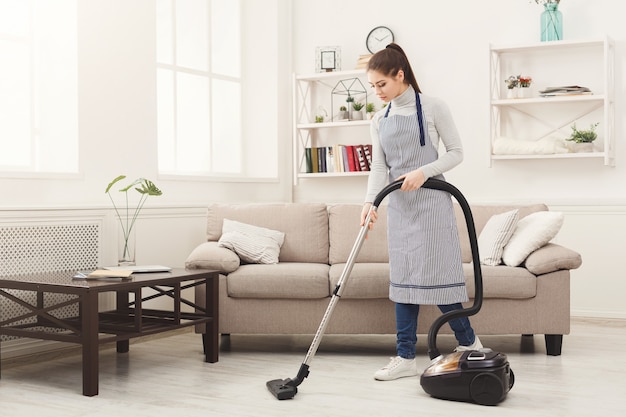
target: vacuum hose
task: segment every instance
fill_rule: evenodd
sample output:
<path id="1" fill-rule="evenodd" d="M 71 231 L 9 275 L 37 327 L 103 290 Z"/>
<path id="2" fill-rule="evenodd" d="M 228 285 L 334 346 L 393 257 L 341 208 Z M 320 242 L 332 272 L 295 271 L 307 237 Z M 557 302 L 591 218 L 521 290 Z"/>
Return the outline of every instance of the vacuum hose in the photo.
<path id="1" fill-rule="evenodd" d="M 481 309 L 483 298 L 483 283 L 478 248 L 475 225 L 469 204 L 463 195 L 456 187 L 445 181 L 432 178 L 430 178 L 421 186 L 424 188 L 445 191 L 452 195 L 460 205 L 464 215 L 468 230 L 474 272 L 475 288 L 474 302 L 472 306 L 468 308 L 448 312 L 438 317 L 433 323 L 430 328 L 428 336 L 428 352 L 431 360 L 441 355 L 436 345 L 436 340 L 438 332 L 442 326 L 451 320 L 461 317 L 468 317 L 477 313 Z M 404 180 L 400 179 L 393 182 L 386 186 L 377 196 L 373 204 L 374 207 L 378 207 L 384 198 L 393 191 L 400 189 Z"/>
<path id="2" fill-rule="evenodd" d="M 271 380 L 266 383 L 268 390 L 279 400 L 291 399 L 296 395 L 298 387 L 309 374 L 309 364 L 317 350 L 329 320 L 336 305 L 342 294 L 344 283 L 348 278 L 367 233 L 370 217 L 388 194 L 401 188 L 403 180 L 395 180 L 378 193 L 373 203 L 351 251 L 343 271 L 340 277 L 330 302 L 303 362 L 296 377 L 292 378 Z M 447 182 L 430 178 L 421 187 L 444 191 L 452 195 L 458 202 L 463 210 L 469 233 L 474 265 L 475 287 L 476 288 L 473 307 L 449 312 L 436 319 L 430 329 L 428 339 L 429 353 L 431 360 L 441 355 L 436 346 L 436 339 L 437 333 L 441 326 L 452 319 L 463 316 L 469 316 L 475 314 L 480 310 L 482 302 L 482 280 L 475 229 L 473 220 L 469 205 L 459 190 Z"/>

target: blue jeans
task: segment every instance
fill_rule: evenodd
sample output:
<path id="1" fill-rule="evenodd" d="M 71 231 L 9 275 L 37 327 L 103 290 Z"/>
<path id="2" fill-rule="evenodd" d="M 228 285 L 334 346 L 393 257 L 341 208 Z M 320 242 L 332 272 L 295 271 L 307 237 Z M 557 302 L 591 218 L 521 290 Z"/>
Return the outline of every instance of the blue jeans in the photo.
<path id="1" fill-rule="evenodd" d="M 396 303 L 397 350 L 397 355 L 403 358 L 410 359 L 415 358 L 417 338 L 416 332 L 417 330 L 417 320 L 420 306 L 415 304 L 408 304 Z M 450 326 L 454 332 L 456 338 L 460 345 L 465 346 L 471 345 L 475 340 L 475 335 L 467 316 L 449 321 Z M 438 305 L 439 309 L 443 313 L 464 308 L 461 303 L 446 305 Z"/>

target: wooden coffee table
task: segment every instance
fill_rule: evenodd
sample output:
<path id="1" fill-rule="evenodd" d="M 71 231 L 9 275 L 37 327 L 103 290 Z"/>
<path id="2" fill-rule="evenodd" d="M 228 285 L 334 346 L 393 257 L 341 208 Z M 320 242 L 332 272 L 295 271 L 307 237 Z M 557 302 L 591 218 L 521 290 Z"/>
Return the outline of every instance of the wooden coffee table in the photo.
<path id="1" fill-rule="evenodd" d="M 5 302 L 15 303 L 26 309 L 28 313 L 0 321 L 0 335 L 4 335 L 76 343 L 82 345 L 83 396 L 93 396 L 98 394 L 99 374 L 99 344 L 116 341 L 117 352 L 128 352 L 130 338 L 154 334 L 200 324 L 205 325 L 202 337 L 205 361 L 213 363 L 218 361 L 218 272 L 211 270 L 196 270 L 174 269 L 169 272 L 147 273 L 135 273 L 128 279 L 112 278 L 93 280 L 73 279 L 74 271 L 0 277 L 0 298 Z M 199 285 L 206 285 L 206 308 L 182 297 L 180 292 Z M 110 311 L 99 312 L 99 293 L 116 292 L 116 308 Z M 172 305 L 171 309 L 159 310 L 144 308 L 143 303 L 161 297 L 169 297 L 174 302 L 160 303 Z M 78 317 L 58 317 L 57 309 L 78 303 Z M 46 295 L 52 293 L 70 295 L 69 300 L 47 306 Z M 19 297 L 29 292 L 36 293 L 36 303 L 29 302 Z M 183 311 L 183 304 L 192 307 L 194 312 Z M 8 290 L 22 290 L 17 292 Z"/>

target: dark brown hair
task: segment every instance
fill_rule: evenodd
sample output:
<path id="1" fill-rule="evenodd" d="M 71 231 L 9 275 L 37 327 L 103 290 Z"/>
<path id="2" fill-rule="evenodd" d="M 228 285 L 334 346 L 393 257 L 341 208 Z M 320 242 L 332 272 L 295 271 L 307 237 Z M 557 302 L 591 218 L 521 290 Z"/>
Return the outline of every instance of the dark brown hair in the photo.
<path id="1" fill-rule="evenodd" d="M 405 81 L 413 87 L 417 92 L 421 93 L 413 71 L 406 55 L 402 48 L 397 43 L 391 43 L 384 49 L 374 54 L 367 63 L 367 71 L 376 71 L 390 77 L 395 77 L 400 69 L 404 72 Z"/>

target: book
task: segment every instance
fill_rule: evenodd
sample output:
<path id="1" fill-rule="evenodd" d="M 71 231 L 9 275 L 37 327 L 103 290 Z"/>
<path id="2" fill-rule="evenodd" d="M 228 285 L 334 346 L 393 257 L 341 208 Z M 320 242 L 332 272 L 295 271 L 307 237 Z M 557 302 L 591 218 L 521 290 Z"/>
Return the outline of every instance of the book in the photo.
<path id="1" fill-rule="evenodd" d="M 335 163 L 334 158 L 335 160 L 334 153 L 334 146 L 330 146 L 326 148 L 326 172 L 335 172 Z"/>
<path id="2" fill-rule="evenodd" d="M 305 148 L 306 171 L 306 173 L 311 173 L 313 172 L 312 163 L 312 158 L 311 149 L 312 148 L 309 147 Z"/>
<path id="3" fill-rule="evenodd" d="M 355 165 L 354 150 L 354 146 L 350 145 L 346 145 L 346 156 L 348 160 L 348 172 L 353 172 L 358 170 Z"/>
<path id="4" fill-rule="evenodd" d="M 593 94 L 589 88 L 580 86 L 573 85 L 571 86 L 548 87 L 543 90 L 539 91 L 540 96 L 545 97 L 551 96 L 572 95 L 589 94 Z"/>
<path id="5" fill-rule="evenodd" d="M 132 275 L 133 271 L 129 269 L 119 269 L 113 270 L 103 269 L 99 269 L 87 273 L 83 272 L 79 272 L 74 275 L 73 278 L 78 279 L 89 279 L 112 278 L 128 278 Z"/>
<path id="6" fill-rule="evenodd" d="M 368 171 L 369 167 L 366 161 L 364 148 L 363 145 L 357 145 L 355 148 L 357 153 L 358 163 L 359 163 L 360 171 Z"/>
<path id="7" fill-rule="evenodd" d="M 334 156 L 335 168 L 335 172 L 344 172 L 343 167 L 343 153 L 341 149 L 342 147 L 343 146 L 335 144 L 337 145 L 333 145 L 334 150 L 333 152 Z"/>
<path id="8" fill-rule="evenodd" d="M 369 168 L 371 169 L 372 159 L 372 145 L 370 144 L 365 144 L 367 145 L 363 145 L 367 163 Z"/>
<path id="9" fill-rule="evenodd" d="M 312 173 L 316 173 L 319 172 L 318 153 L 317 148 L 315 147 L 310 147 L 311 151 L 312 169 Z"/>
<path id="10" fill-rule="evenodd" d="M 326 148 L 324 147 L 319 147 L 317 148 L 318 152 L 318 173 L 322 173 L 326 172 Z"/>
<path id="11" fill-rule="evenodd" d="M 358 172 L 361 171 L 360 165 L 358 157 L 358 145 L 354 145 L 356 146 L 352 146 L 352 156 L 354 164 L 354 171 Z"/>
<path id="12" fill-rule="evenodd" d="M 350 172 L 350 168 L 348 152 L 348 147 L 346 146 L 341 146 L 342 151 L 343 167 L 343 171 L 346 172 Z"/>
<path id="13" fill-rule="evenodd" d="M 362 69 L 366 68 L 367 64 L 373 55 L 371 54 L 367 54 L 365 55 L 360 55 L 357 61 L 357 63 L 355 67 L 355 69 Z"/>

